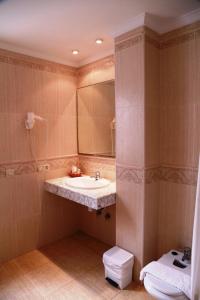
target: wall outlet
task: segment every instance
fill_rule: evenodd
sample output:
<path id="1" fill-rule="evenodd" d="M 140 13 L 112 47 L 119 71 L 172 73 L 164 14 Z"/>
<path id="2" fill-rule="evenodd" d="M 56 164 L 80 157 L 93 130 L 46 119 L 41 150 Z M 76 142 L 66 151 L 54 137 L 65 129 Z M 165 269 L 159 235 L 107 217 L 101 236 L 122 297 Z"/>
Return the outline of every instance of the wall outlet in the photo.
<path id="1" fill-rule="evenodd" d="M 42 165 L 38 165 L 37 170 L 39 172 L 48 171 L 50 169 L 50 165 L 48 164 L 40 164 Z"/>
<path id="2" fill-rule="evenodd" d="M 11 168 L 8 168 L 8 170 L 7 168 L 5 172 L 6 176 L 14 176 L 15 174 L 15 169 Z"/>

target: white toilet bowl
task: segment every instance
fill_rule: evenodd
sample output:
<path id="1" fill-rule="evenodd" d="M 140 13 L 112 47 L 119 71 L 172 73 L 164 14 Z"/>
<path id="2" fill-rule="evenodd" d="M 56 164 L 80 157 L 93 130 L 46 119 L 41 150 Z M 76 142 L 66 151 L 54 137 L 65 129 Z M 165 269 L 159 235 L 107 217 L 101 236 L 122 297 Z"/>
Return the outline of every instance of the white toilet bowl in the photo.
<path id="1" fill-rule="evenodd" d="M 147 272 L 144 278 L 144 284 L 145 288 L 149 294 L 150 294 L 155 298 L 161 300 L 188 300 L 188 298 L 183 291 L 172 285 L 167 282 L 167 280 L 165 281 L 158 276 L 154 274 L 154 276 L 151 272 Z M 167 253 L 163 255 L 159 260 L 158 258 L 158 262 L 171 268 L 174 269 L 181 268 L 178 270 L 189 275 L 191 274 L 191 267 L 189 262 L 185 262 L 182 260 L 183 254 L 184 253 L 174 250 L 172 250 Z M 177 264 L 178 261 L 178 266 Z"/>
<path id="2" fill-rule="evenodd" d="M 148 293 L 157 299 L 162 300 L 188 300 L 188 299 L 184 294 L 183 292 L 176 288 L 168 284 L 153 276 L 154 275 L 147 274 L 144 279 L 144 286 Z"/>

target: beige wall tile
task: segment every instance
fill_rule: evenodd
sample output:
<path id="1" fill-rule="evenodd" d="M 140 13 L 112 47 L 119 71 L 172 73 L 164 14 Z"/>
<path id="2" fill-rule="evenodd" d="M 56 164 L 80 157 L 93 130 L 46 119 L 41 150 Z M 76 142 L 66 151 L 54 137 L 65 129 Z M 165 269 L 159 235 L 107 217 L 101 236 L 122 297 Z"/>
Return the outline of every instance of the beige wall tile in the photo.
<path id="1" fill-rule="evenodd" d="M 125 171 L 117 177 L 117 191 L 118 195 L 117 210 L 117 244 L 120 240 L 122 246 L 131 243 L 133 253 L 135 253 L 140 266 L 154 259 L 171 248 L 182 247 L 187 244 L 191 246 L 195 186 L 166 182 L 166 186 L 159 185 L 158 176 L 155 182 L 144 185 L 144 194 L 138 197 L 135 186 L 128 186 L 130 180 L 143 182 L 142 178 L 137 177 L 138 168 L 145 170 L 152 166 L 167 165 L 174 167 L 197 168 L 199 149 L 199 98 L 199 62 L 197 49 L 199 49 L 200 39 L 196 36 L 185 38 L 180 41 L 175 39 L 159 49 L 157 41 L 152 40 L 152 34 L 149 39 L 148 32 L 145 28 L 141 28 L 116 39 L 116 103 L 117 125 L 117 162 Z M 133 195 L 135 201 L 143 200 L 141 209 L 144 218 L 136 219 L 129 222 L 125 217 L 127 212 L 123 206 L 130 208 Z M 136 230 L 137 237 L 130 237 L 135 223 L 141 228 Z M 133 110 L 135 102 L 140 103 L 141 117 L 139 111 Z M 138 238 L 141 242 L 139 246 L 134 244 Z M 124 180 L 122 184 L 120 180 L 122 176 Z M 126 230 L 120 230 L 126 225 Z M 133 218 L 135 212 L 131 212 Z"/>
<path id="2" fill-rule="evenodd" d="M 117 181 L 117 193 L 116 216 L 116 244 L 121 247 L 133 253 L 135 257 L 134 268 L 134 275 L 135 279 L 137 278 L 140 270 L 143 264 L 143 234 L 144 226 L 143 222 L 144 216 L 144 186 L 141 184 L 136 184 L 131 181 L 124 180 L 120 181 Z"/>
<path id="3" fill-rule="evenodd" d="M 134 36 L 121 43 L 121 49 L 116 44 L 116 160 L 117 164 L 124 166 L 124 170 L 127 169 L 127 175 L 121 176 L 124 178 L 117 177 L 117 194 L 116 217 L 116 243 L 123 248 L 128 250 L 133 253 L 135 258 L 134 267 L 134 279 L 138 279 L 140 270 L 143 265 L 144 237 L 144 195 L 144 183 L 139 184 L 134 182 L 128 171 L 129 167 L 143 169 L 145 165 L 145 75 L 144 71 L 145 65 L 145 50 L 142 35 L 138 37 Z"/>
<path id="4" fill-rule="evenodd" d="M 87 208 L 83 206 L 79 206 L 79 228 L 85 233 L 98 239 L 103 242 L 112 246 L 115 245 L 116 239 L 116 216 L 115 205 L 113 205 L 104 209 L 103 208 L 101 215 L 97 215 L 95 211 L 91 212 L 89 212 Z M 106 214 L 110 214 L 110 218 L 108 219 L 105 218 Z"/>
<path id="5" fill-rule="evenodd" d="M 41 60 L 35 64 L 35 59 L 26 56 L 11 54 L 18 57 L 13 60 L 8 60 L 8 63 L 0 62 L 0 137 L 0 164 L 17 162 L 19 163 L 36 159 L 63 156 L 77 153 L 76 134 L 76 75 L 71 70 L 67 70 L 63 67 L 53 64 Z M 43 244 L 57 239 L 74 232 L 77 228 L 77 224 L 75 216 L 76 212 L 72 203 L 68 201 L 63 201 L 49 194 L 44 195 L 43 188 L 41 181 L 56 174 L 65 175 L 69 170 L 65 169 L 41 174 L 34 173 L 10 177 L 0 178 L 1 195 L 0 208 L 0 232 L 2 244 L 0 252 L 0 260 L 1 262 L 33 249 Z M 28 111 L 32 111 L 41 116 L 47 119 L 47 122 L 36 122 L 35 126 L 29 135 L 24 125 L 25 118 Z M 3 55 L 10 57 L 11 53 L 5 51 Z M 30 141 L 32 143 L 33 155 L 30 150 Z"/>
<path id="6" fill-rule="evenodd" d="M 1 244 L 0 251 L 0 264 L 5 261 L 11 259 L 17 255 L 19 254 L 17 253 L 16 252 L 16 243 L 14 237 L 14 233 L 13 235 L 14 229 L 13 224 L 8 218 L 5 220 L 6 219 L 2 220 L 1 218 L 0 227 Z"/>
<path id="7" fill-rule="evenodd" d="M 160 183 L 158 182 L 153 182 L 153 183 L 145 185 L 145 194 L 144 215 L 144 264 L 146 264 L 153 260 L 157 259 L 158 253 L 157 244 L 158 246 L 158 234 L 159 220 L 160 222 L 158 215 L 159 211 L 158 211 L 160 191 Z"/>
<path id="8" fill-rule="evenodd" d="M 78 229 L 78 211 L 77 204 L 71 201 L 58 196 L 56 196 L 47 192 L 43 192 L 42 197 L 42 210 L 40 218 L 40 223 L 38 240 L 39 240 L 38 244 L 41 246 L 62 238 L 76 232 Z"/>
<path id="9" fill-rule="evenodd" d="M 160 142 L 160 132 L 159 128 L 160 128 L 159 124 L 160 120 L 160 110 L 159 106 L 156 106 L 146 105 L 145 110 L 145 139 L 145 165 L 146 167 L 157 166 L 160 164 L 160 152 L 159 148 Z"/>
<path id="10" fill-rule="evenodd" d="M 16 91 L 15 93 L 16 80 L 14 76 L 13 75 L 15 71 L 15 66 L 11 64 L 0 62 L 0 71 L 1 69 L 0 76 L 0 91 L 1 89 L 0 98 L 0 113 L 8 113 L 8 112 L 12 113 L 16 112 Z"/>
<path id="11" fill-rule="evenodd" d="M 164 164 L 168 165 L 173 165 L 187 167 L 197 167 L 198 163 L 198 157 L 200 142 L 200 136 L 199 132 L 200 130 L 198 125 L 200 116 L 200 111 L 199 107 L 200 105 L 192 104 L 188 98 L 188 104 L 181 106 L 168 106 L 161 109 L 161 117 L 162 121 L 161 126 L 161 146 L 160 144 L 161 162 Z"/>
<path id="12" fill-rule="evenodd" d="M 200 135 L 199 122 L 200 115 L 199 114 L 200 109 L 199 108 L 200 104 L 199 99 L 200 90 L 199 81 L 199 61 L 198 50 L 200 47 L 200 40 L 197 36 L 196 38 L 186 40 L 182 43 L 178 43 L 173 46 L 165 48 L 161 51 L 161 134 L 162 138 L 161 143 L 161 161 L 166 164 L 173 164 L 188 167 L 197 167 L 198 162 L 199 144 Z"/>
<path id="13" fill-rule="evenodd" d="M 28 111 L 32 111 L 41 116 L 47 119 L 47 122 L 37 122 L 31 133 L 33 137 L 34 152 L 37 158 L 62 155 L 77 153 L 76 136 L 76 77 L 69 74 L 63 74 L 45 71 L 18 64 L 1 63 L 2 67 L 2 71 L 0 79 L 1 91 L 0 127 L 2 131 L 0 145 L 0 162 L 19 160 L 30 160 L 31 158 L 28 143 L 27 132 L 24 126 L 25 117 Z M 50 141 L 53 139 L 53 143 L 48 144 L 48 137 Z"/>
<path id="14" fill-rule="evenodd" d="M 128 107 L 134 105 L 144 105 L 144 45 L 141 41 L 141 43 L 136 43 L 131 47 L 126 48 L 121 51 L 116 52 L 116 83 L 115 87 L 116 93 L 116 108 L 127 106 Z"/>
<path id="15" fill-rule="evenodd" d="M 0 163 L 22 162 L 37 159 L 77 154 L 76 123 L 76 95 L 77 77 L 74 69 L 63 66 L 8 52 L 1 51 L 4 56 L 11 58 L 8 63 L 0 62 L 0 90 Z M 74 203 L 43 191 L 43 181 L 49 178 L 65 176 L 69 171 L 69 169 L 58 169 L 38 174 L 22 175 L 0 179 L 1 192 L 0 211 L 0 229 L 3 246 L 1 250 L 0 261 L 6 260 L 26 251 L 61 238 L 74 232 L 78 229 L 77 207 Z M 114 58 L 110 57 L 80 69 L 79 81 L 87 85 L 101 81 L 109 80 L 114 78 Z M 45 122 L 37 122 L 29 135 L 24 126 L 24 120 L 28 111 L 32 111 L 48 120 Z M 115 177 L 114 167 L 106 169 L 106 164 L 101 176 Z M 115 238 L 113 222 L 105 238 L 112 243 Z M 97 231 L 100 237 L 104 238 L 102 231 L 103 222 L 99 223 Z M 26 221 L 30 218 L 30 223 L 26 225 Z M 32 146 L 32 153 L 30 149 L 30 142 Z"/>
<path id="16" fill-rule="evenodd" d="M 148 167 L 154 165 L 158 165 L 160 162 L 159 148 L 160 136 L 160 128 L 159 124 L 160 120 L 160 50 L 153 44 L 147 41 L 146 40 L 145 47 L 145 121 L 144 119 L 145 125 L 145 166 Z"/>
<path id="17" fill-rule="evenodd" d="M 145 43 L 145 92 L 146 100 L 145 104 L 148 106 L 149 105 L 158 107 L 160 104 L 160 49 L 153 44 L 147 40 Z"/>
<path id="18" fill-rule="evenodd" d="M 164 182 L 161 182 L 160 197 L 159 204 L 159 208 L 158 247 L 158 254 L 160 255 L 174 248 L 177 249 L 187 246 L 191 247 L 192 239 L 193 222 L 195 199 L 195 195 L 196 189 L 194 186 Z"/>
<path id="19" fill-rule="evenodd" d="M 160 152 L 161 164 L 186 168 L 196 168 L 198 164 L 198 158 L 200 146 L 200 130 L 199 121 L 200 117 L 199 100 L 200 89 L 199 84 L 199 63 L 200 61 L 198 53 L 200 45 L 200 38 L 194 35 L 192 39 L 185 35 L 183 29 L 182 36 L 185 39 L 180 42 L 175 42 L 161 50 L 161 80 L 160 131 Z M 176 184 L 172 182 L 161 182 L 159 206 L 159 224 L 158 247 L 158 254 L 160 255 L 173 248 L 181 248 L 185 246 L 191 246 L 195 197 L 195 186 L 184 184 Z"/>
<path id="20" fill-rule="evenodd" d="M 117 107 L 116 114 L 116 158 L 118 164 L 123 164 L 129 166 L 144 167 L 144 107 L 141 105 L 130 105 L 132 106 Z"/>
<path id="21" fill-rule="evenodd" d="M 17 256 L 30 251 L 37 248 L 38 246 L 38 237 L 40 222 L 39 224 L 40 216 L 41 215 L 29 216 L 27 215 L 20 219 L 16 220 L 13 227 L 13 240 L 14 238 L 16 244 L 15 251 L 15 256 Z"/>
<path id="22" fill-rule="evenodd" d="M 0 203 L 1 221 L 2 224 L 11 223 L 14 214 L 15 206 L 13 202 L 13 195 L 14 193 L 13 186 L 15 186 L 15 179 L 12 177 L 8 178 L 1 178 L 0 181 L 1 200 Z"/>

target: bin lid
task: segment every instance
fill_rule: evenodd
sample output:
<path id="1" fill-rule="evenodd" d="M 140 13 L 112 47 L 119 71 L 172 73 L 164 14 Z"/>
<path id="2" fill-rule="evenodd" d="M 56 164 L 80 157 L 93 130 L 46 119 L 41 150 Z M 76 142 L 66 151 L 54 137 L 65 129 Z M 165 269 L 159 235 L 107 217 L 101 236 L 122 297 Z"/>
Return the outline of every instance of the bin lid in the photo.
<path id="1" fill-rule="evenodd" d="M 122 267 L 127 265 L 127 264 L 131 262 L 133 263 L 133 258 L 134 258 L 133 254 L 117 246 L 114 246 L 114 247 L 110 249 L 103 254 L 103 259 L 104 261 L 109 263 L 110 264 L 114 264 L 114 265 Z"/>

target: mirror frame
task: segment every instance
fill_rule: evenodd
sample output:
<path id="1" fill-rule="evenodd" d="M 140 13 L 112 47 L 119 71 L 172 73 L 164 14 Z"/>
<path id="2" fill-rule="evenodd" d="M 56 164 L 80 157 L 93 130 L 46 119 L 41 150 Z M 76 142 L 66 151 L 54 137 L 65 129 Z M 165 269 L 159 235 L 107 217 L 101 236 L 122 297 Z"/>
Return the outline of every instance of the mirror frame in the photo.
<path id="1" fill-rule="evenodd" d="M 83 153 L 79 151 L 79 128 L 78 124 L 79 126 L 78 115 L 78 90 L 91 86 L 98 85 L 96 84 L 101 84 L 110 82 L 114 82 L 115 84 L 115 79 L 110 79 L 112 80 L 101 81 L 103 82 L 98 82 L 96 83 L 83 86 L 80 87 L 76 89 L 76 118 L 77 122 L 76 120 L 77 132 L 77 147 L 78 155 L 88 156 L 95 157 L 104 158 L 102 157 L 107 158 L 114 159 L 116 158 L 116 154 L 115 156 L 101 155 L 91 154 L 87 153 Z M 116 114 L 115 112 L 115 116 L 116 118 Z M 116 113 L 116 110 L 115 111 Z M 116 139 L 116 136 L 115 137 Z"/>

